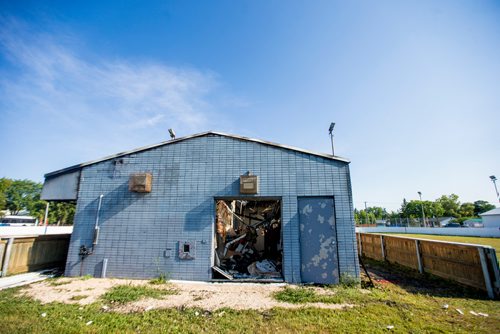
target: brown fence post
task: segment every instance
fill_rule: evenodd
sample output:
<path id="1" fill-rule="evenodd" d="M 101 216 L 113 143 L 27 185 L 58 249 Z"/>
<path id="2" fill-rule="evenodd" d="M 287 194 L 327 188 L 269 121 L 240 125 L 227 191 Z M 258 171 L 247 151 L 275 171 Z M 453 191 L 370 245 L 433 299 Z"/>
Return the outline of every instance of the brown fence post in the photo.
<path id="1" fill-rule="evenodd" d="M 382 257 L 384 262 L 386 259 L 384 245 L 384 239 L 383 235 L 380 235 L 381 251 Z"/>
<path id="2" fill-rule="evenodd" d="M 8 239 L 8 241 L 5 252 L 4 260 L 2 265 L 1 276 L 3 277 L 7 276 L 7 273 L 11 255 L 12 248 L 14 243 L 14 237 L 13 239 L 12 237 Z"/>
<path id="3" fill-rule="evenodd" d="M 2 238 L 0 238 L 0 278 L 2 275 L 1 276 L 1 271 L 3 264 L 4 256 L 6 248 L 7 241 L 2 240 Z"/>
<path id="4" fill-rule="evenodd" d="M 492 285 L 494 292 L 495 297 L 500 297 L 500 269 L 498 265 L 498 261 L 496 255 L 495 249 L 491 249 L 483 248 L 483 250 L 487 259 L 487 261 L 489 265 L 489 269 L 493 271 L 491 277 L 492 281 Z"/>
<path id="5" fill-rule="evenodd" d="M 489 273 L 488 268 L 486 257 L 484 251 L 485 250 L 481 247 L 476 248 L 478 249 L 479 254 L 483 273 L 485 284 L 488 295 L 489 298 L 494 299 L 495 296 L 494 293 Z"/>
<path id="6" fill-rule="evenodd" d="M 422 273 L 424 272 L 421 255 L 420 252 L 420 244 L 419 240 L 415 240 L 416 252 L 417 259 L 418 263 L 418 269 L 420 273 Z"/>
<path id="7" fill-rule="evenodd" d="M 358 237 L 359 251 L 359 255 L 361 256 L 363 255 L 362 250 L 362 234 L 360 233 L 358 233 Z"/>

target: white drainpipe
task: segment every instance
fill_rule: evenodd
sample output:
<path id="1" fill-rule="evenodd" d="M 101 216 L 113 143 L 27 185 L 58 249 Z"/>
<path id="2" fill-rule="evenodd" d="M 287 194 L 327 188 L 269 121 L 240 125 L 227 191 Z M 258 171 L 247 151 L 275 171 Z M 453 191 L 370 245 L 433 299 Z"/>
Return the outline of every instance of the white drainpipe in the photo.
<path id="1" fill-rule="evenodd" d="M 94 239 L 93 243 L 93 247 L 98 244 L 99 232 L 100 228 L 99 227 L 99 219 L 101 208 L 103 195 L 102 193 L 99 197 L 98 207 L 96 217 L 95 226 Z"/>

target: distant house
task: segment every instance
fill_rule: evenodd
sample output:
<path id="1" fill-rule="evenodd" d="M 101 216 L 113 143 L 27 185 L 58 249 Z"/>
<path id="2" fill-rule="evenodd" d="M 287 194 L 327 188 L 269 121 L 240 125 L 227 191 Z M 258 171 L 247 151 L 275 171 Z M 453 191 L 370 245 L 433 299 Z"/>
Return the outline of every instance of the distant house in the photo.
<path id="1" fill-rule="evenodd" d="M 470 218 L 472 219 L 465 220 L 463 223 L 464 226 L 473 227 L 483 227 L 482 219 L 480 218 Z"/>
<path id="2" fill-rule="evenodd" d="M 443 227 L 450 223 L 451 223 L 454 218 L 455 217 L 426 217 L 426 222 L 427 226 L 436 227 Z"/>
<path id="3" fill-rule="evenodd" d="M 480 215 L 482 219 L 483 224 L 485 228 L 500 228 L 500 208 L 495 208 L 495 209 L 485 212 L 481 214 Z"/>
<path id="4" fill-rule="evenodd" d="M 454 218 L 455 217 L 441 217 L 437 218 L 438 221 L 440 226 L 443 227 L 451 222 Z"/>

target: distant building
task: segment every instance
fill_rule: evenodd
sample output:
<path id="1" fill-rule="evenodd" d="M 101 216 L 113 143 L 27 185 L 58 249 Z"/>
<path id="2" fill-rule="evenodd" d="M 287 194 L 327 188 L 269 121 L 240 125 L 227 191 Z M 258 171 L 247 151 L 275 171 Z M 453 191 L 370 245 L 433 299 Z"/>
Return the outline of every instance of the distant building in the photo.
<path id="1" fill-rule="evenodd" d="M 448 224 L 452 222 L 451 221 L 455 218 L 453 217 L 440 217 L 438 218 L 437 219 L 437 220 L 439 224 L 440 227 L 443 227 Z"/>
<path id="2" fill-rule="evenodd" d="M 464 226 L 473 227 L 484 227 L 481 218 L 470 218 L 472 219 L 465 220 L 463 223 Z"/>
<path id="3" fill-rule="evenodd" d="M 37 218 L 31 216 L 13 215 L 7 215 L 5 216 L 0 218 L 0 225 L 5 226 L 32 226 L 37 225 L 38 221 Z"/>
<path id="4" fill-rule="evenodd" d="M 495 208 L 495 209 L 485 212 L 481 214 L 480 215 L 482 219 L 483 224 L 485 228 L 500 228 L 500 208 Z"/>

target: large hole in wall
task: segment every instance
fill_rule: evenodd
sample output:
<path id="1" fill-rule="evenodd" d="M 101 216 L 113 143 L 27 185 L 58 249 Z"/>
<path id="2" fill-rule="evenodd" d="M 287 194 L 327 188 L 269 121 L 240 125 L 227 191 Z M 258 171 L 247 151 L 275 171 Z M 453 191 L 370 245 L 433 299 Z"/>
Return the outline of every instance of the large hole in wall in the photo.
<path id="1" fill-rule="evenodd" d="M 281 200 L 235 199 L 216 200 L 215 236 L 214 241 L 215 253 L 213 271 L 213 279 L 282 281 L 282 262 L 283 258 L 281 224 Z"/>

